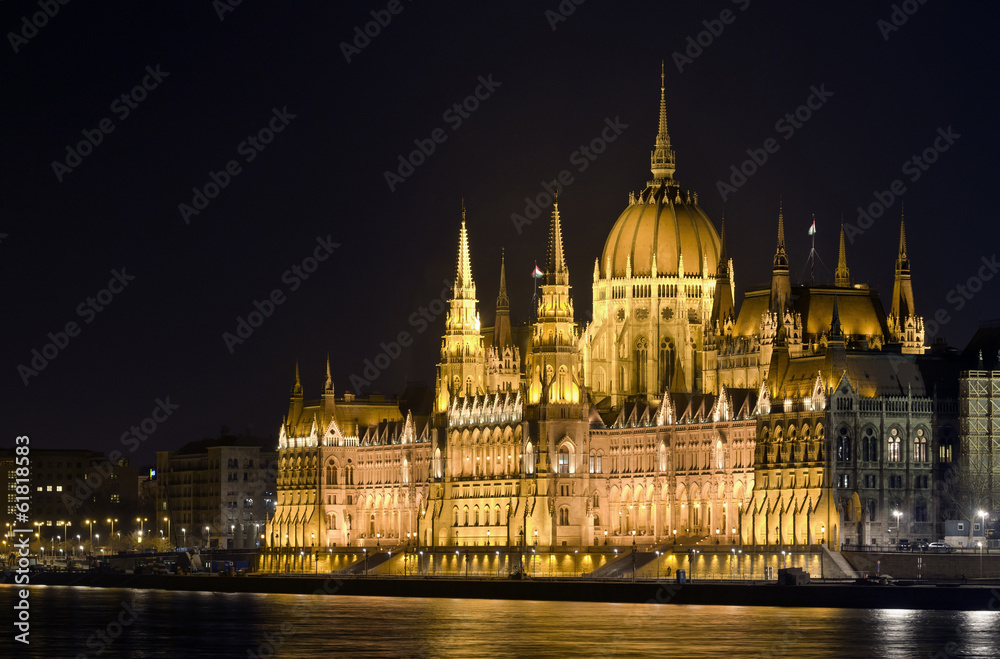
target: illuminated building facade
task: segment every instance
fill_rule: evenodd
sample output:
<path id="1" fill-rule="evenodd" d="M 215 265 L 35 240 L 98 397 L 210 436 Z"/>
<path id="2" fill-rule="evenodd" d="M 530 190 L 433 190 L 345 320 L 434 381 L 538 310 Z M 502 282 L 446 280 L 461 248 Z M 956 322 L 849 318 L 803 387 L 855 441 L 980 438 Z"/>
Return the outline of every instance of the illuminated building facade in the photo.
<path id="1" fill-rule="evenodd" d="M 735 304 L 735 273 L 724 238 L 697 203 L 697 195 L 677 184 L 662 81 L 659 126 L 651 156 L 651 178 L 616 221 L 593 268 L 593 322 L 578 324 L 563 251 L 564 222 L 556 199 L 549 224 L 547 255 L 534 322 L 523 332 L 511 328 L 503 260 L 493 328 L 482 326 L 464 206 L 459 229 L 456 272 L 443 333 L 431 415 L 418 421 L 388 407 L 346 430 L 335 409 L 330 375 L 320 404 L 303 409 L 297 377 L 288 418 L 281 426 L 278 512 L 268 542 L 271 547 L 396 546 L 409 542 L 425 547 L 655 545 L 670 541 L 800 545 L 890 538 L 889 534 L 931 537 L 938 509 L 928 485 L 939 471 L 942 441 L 952 430 L 955 404 L 936 395 L 930 382 L 941 360 L 924 354 L 923 320 L 916 315 L 902 224 L 891 310 L 887 316 L 876 292 L 850 280 L 842 234 L 834 285 L 791 285 L 781 209 L 771 286 L 747 292 L 739 310 Z"/>

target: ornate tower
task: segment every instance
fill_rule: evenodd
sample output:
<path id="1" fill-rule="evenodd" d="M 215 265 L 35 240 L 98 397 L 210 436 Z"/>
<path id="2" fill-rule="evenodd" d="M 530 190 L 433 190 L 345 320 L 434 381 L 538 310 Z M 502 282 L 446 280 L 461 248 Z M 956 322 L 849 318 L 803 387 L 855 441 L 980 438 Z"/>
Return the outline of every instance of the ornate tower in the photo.
<path id="1" fill-rule="evenodd" d="M 789 303 L 791 294 L 789 266 L 785 249 L 785 240 L 783 220 L 783 210 L 779 201 L 779 208 L 776 252 L 773 261 L 770 305 L 771 311 L 781 316 Z"/>
<path id="2" fill-rule="evenodd" d="M 887 321 L 891 341 L 902 344 L 902 353 L 907 354 L 922 354 L 924 350 L 924 326 L 922 317 L 916 316 L 910 271 L 910 264 L 907 254 L 905 227 L 905 221 L 901 216 L 899 250 L 895 264 L 895 274 L 890 315 Z"/>
<path id="3" fill-rule="evenodd" d="M 846 259 L 845 238 L 843 223 L 840 232 L 839 247 L 838 264 L 835 273 L 835 287 L 849 288 L 851 286 L 850 277 L 850 273 L 848 268 Z"/>
<path id="4" fill-rule="evenodd" d="M 668 131 L 665 95 L 665 75 L 661 67 L 658 127 L 650 160 L 651 179 L 641 191 L 628 194 L 628 205 L 612 227 L 595 270 L 593 293 L 593 321 L 588 325 L 582 339 L 585 380 L 594 400 L 613 407 L 621 406 L 631 395 L 657 400 L 664 390 L 691 393 L 715 388 L 707 372 L 703 350 L 705 333 L 710 326 L 720 260 L 720 238 L 711 220 L 699 206 L 697 193 L 682 189 L 675 178 L 676 160 Z"/>
<path id="5" fill-rule="evenodd" d="M 472 277 L 465 210 L 463 201 L 457 263 L 457 268 L 452 297 L 449 301 L 450 308 L 445 321 L 446 329 L 442 339 L 441 358 L 438 368 L 436 399 L 436 412 L 446 412 L 452 396 L 477 395 L 486 392 L 485 369 L 485 355 L 481 333 L 475 282 Z"/>
<path id="6" fill-rule="evenodd" d="M 506 283 L 504 258 L 502 253 L 500 275 L 500 284 L 496 307 L 496 313 L 492 345 L 487 348 L 486 368 L 487 380 L 487 387 L 490 392 L 513 391 L 517 389 L 520 383 L 520 352 L 514 343 L 510 324 L 509 305 Z"/>

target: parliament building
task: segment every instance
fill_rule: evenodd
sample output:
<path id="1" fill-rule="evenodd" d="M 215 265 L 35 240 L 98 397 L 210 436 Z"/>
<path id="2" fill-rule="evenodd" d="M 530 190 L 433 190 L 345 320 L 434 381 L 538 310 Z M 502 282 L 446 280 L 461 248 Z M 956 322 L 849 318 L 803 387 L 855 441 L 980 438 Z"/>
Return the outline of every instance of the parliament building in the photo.
<path id="1" fill-rule="evenodd" d="M 457 228 L 457 260 L 435 378 L 433 410 L 401 410 L 393 402 L 336 395 L 329 370 L 319 399 L 306 402 L 297 369 L 289 407 L 280 427 L 276 514 L 267 529 L 267 547 L 292 552 L 338 548 L 449 547 L 657 547 L 669 543 L 741 546 L 887 544 L 897 538 L 936 537 L 942 514 L 932 486 L 957 458 L 958 407 L 955 393 L 939 384 L 950 380 L 957 392 L 957 369 L 925 346 L 923 318 L 916 313 L 905 227 L 901 219 L 891 302 L 885 309 L 876 291 L 851 279 L 842 229 L 834 282 L 794 286 L 790 278 L 781 207 L 776 214 L 773 265 L 770 287 L 746 291 L 737 309 L 734 263 L 727 253 L 724 223 L 717 226 L 676 178 L 661 78 L 659 124 L 651 157 L 651 177 L 615 221 L 592 268 L 592 322 L 578 322 L 563 236 L 573 236 L 573 219 L 552 208 L 545 261 L 533 321 L 512 328 L 503 260 L 491 327 L 484 326 L 464 207 Z"/>

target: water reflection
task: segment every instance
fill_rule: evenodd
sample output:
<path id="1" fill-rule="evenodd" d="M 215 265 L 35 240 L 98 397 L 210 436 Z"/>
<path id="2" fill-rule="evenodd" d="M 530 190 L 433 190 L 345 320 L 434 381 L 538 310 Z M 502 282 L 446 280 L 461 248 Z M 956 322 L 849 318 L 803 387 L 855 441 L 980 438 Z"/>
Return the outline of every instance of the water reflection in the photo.
<path id="1" fill-rule="evenodd" d="M 1000 614 L 991 612 L 960 612 L 811 609 L 519 601 L 198 593 L 36 587 L 31 590 L 32 645 L 14 648 L 10 633 L 0 639 L 0 656 L 63 657 L 327 657 L 796 657 L 804 659 L 834 657 L 996 656 L 1000 645 Z M 135 623 L 115 627 L 124 608 L 135 610 Z M 6 606 L 13 604 L 13 588 L 1 587 L 0 598 Z"/>

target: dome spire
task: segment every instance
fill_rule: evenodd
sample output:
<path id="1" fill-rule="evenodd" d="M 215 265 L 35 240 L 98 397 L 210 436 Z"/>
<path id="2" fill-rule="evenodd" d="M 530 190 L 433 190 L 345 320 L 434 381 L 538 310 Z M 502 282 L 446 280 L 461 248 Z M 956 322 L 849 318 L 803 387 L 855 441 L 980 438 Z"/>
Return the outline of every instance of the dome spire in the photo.
<path id="1" fill-rule="evenodd" d="M 670 142 L 668 131 L 665 98 L 665 79 L 664 64 L 661 59 L 661 93 L 659 113 L 659 124 L 654 149 L 651 154 L 651 171 L 656 181 L 672 181 L 675 170 L 675 155 Z"/>

